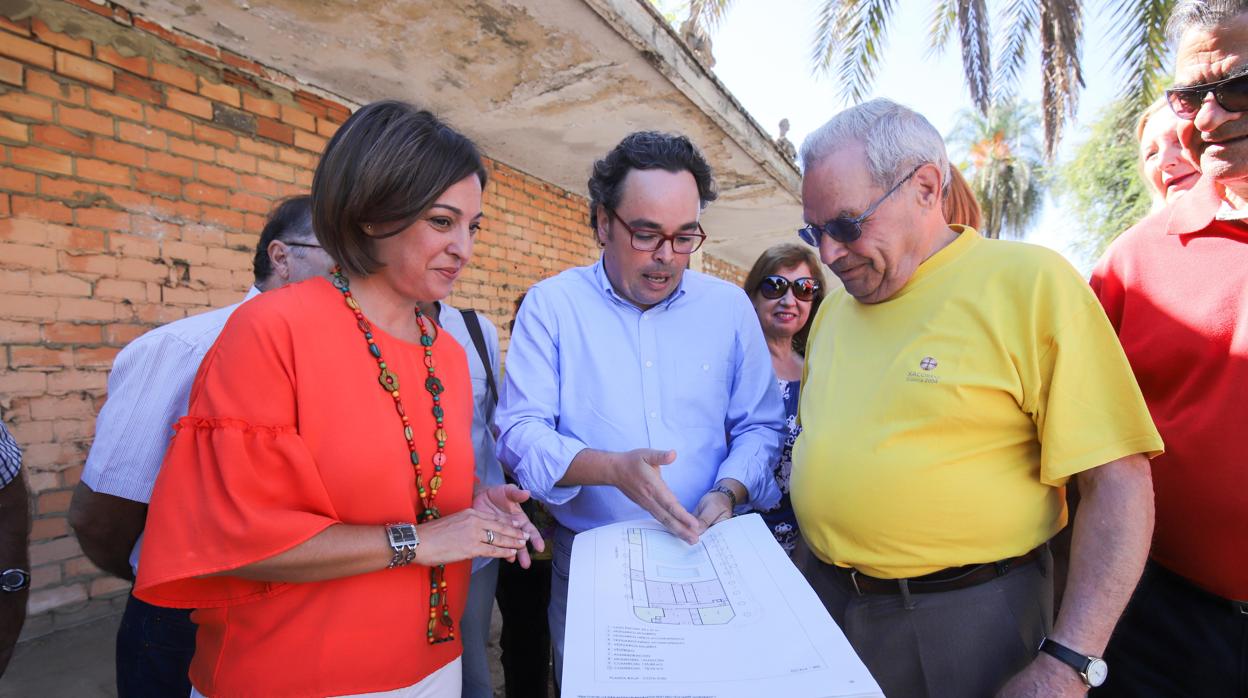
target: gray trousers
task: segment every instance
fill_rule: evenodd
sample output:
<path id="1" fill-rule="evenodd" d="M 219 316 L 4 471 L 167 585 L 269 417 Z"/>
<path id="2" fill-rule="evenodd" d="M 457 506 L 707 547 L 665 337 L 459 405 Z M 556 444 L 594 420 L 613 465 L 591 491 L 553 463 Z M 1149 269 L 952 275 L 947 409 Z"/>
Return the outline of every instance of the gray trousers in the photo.
<path id="1" fill-rule="evenodd" d="M 1042 562 L 1024 564 L 991 581 L 963 589 L 938 593 L 910 594 L 908 605 L 901 595 L 858 595 L 833 569 L 816 558 L 801 541 L 794 560 L 887 696 L 903 698 L 990 698 L 1007 681 L 1036 657 L 1040 641 L 1052 630 L 1053 610 L 1052 560 L 1046 549 Z"/>
<path id="2" fill-rule="evenodd" d="M 501 561 L 496 559 L 472 574 L 464 613 L 460 623 L 460 632 L 463 646 L 462 693 L 463 698 L 493 698 L 493 689 L 487 651 L 496 584 Z"/>

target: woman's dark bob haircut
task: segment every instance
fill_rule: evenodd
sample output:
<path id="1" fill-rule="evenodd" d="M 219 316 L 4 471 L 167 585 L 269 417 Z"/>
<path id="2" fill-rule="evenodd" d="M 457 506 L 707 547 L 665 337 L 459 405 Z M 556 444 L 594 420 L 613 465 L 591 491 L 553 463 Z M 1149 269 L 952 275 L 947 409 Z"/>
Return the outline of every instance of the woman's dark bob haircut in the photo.
<path id="1" fill-rule="evenodd" d="M 367 276 L 385 264 L 375 255 L 375 239 L 387 237 L 407 228 L 450 186 L 471 175 L 476 175 L 484 188 L 488 176 L 475 144 L 430 113 L 405 102 L 389 100 L 370 103 L 356 112 L 335 132 L 317 166 L 311 188 L 313 226 L 319 244 L 348 275 Z"/>

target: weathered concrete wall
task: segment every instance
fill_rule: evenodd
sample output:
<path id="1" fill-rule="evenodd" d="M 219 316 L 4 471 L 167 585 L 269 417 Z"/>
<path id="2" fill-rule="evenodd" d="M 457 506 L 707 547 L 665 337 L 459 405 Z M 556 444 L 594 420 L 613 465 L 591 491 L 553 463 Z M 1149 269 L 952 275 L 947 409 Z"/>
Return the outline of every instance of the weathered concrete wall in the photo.
<path id="1" fill-rule="evenodd" d="M 80 0 L 0 0 L 0 414 L 25 450 L 35 518 L 31 549 L 34 581 L 26 638 L 119 609 L 129 585 L 102 575 L 85 558 L 64 517 L 89 447 L 113 358 L 127 342 L 159 324 L 238 300 L 252 282 L 250 262 L 259 229 L 275 200 L 307 190 L 319 152 L 352 107 L 269 66 L 188 36 L 174 33 L 116 5 Z M 451 302 L 485 311 L 505 334 L 514 298 L 538 279 L 597 257 L 587 226 L 584 199 L 499 162 L 491 162 L 492 177 L 485 194 L 487 220 L 472 262 Z M 740 275 L 740 270 L 707 257 L 703 267 L 729 279 Z"/>

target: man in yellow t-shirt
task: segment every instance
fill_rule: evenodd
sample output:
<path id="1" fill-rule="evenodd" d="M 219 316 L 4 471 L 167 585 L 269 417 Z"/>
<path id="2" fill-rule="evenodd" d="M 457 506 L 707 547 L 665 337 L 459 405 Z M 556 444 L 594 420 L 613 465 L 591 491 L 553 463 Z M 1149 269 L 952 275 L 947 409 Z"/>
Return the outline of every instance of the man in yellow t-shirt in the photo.
<path id="1" fill-rule="evenodd" d="M 888 696 L 1074 696 L 1103 681 L 1107 668 L 1099 657 L 1141 573 L 1152 531 L 1153 508 L 1148 459 L 1163 447 L 1115 334 L 1087 284 L 1059 255 L 1034 245 L 981 238 L 974 229 L 946 226 L 941 207 L 950 168 L 941 136 L 921 115 L 883 99 L 843 111 L 808 138 L 802 147 L 805 238 L 845 286 L 824 299 L 808 345 L 799 414 L 804 430 L 795 447 L 791 494 L 804 542 L 798 564 Z M 1067 524 L 1063 486 L 1074 476 L 1081 490 L 1064 604 L 1054 623 L 1051 562 L 1046 542 Z"/>

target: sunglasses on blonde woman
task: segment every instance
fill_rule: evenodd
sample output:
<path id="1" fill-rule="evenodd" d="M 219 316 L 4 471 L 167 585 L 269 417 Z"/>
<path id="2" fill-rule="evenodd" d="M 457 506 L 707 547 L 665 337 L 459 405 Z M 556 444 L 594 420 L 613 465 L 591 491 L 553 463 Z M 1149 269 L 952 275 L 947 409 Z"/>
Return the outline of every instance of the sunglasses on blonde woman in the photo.
<path id="1" fill-rule="evenodd" d="M 796 299 L 800 301 L 811 301 L 820 289 L 819 281 L 811 277 L 802 277 L 791 281 L 784 276 L 776 275 L 770 275 L 761 280 L 757 289 L 760 295 L 767 299 L 772 300 L 782 298 L 791 288 Z"/>

